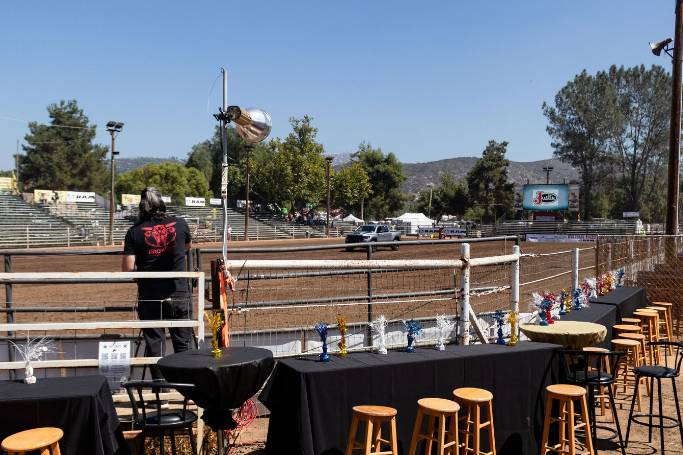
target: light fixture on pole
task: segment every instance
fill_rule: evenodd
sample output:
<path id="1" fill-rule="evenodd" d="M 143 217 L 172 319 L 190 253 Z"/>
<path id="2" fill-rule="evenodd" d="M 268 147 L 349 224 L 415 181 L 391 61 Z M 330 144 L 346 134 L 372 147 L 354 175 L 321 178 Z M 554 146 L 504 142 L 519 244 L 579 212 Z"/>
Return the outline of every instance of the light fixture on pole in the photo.
<path id="1" fill-rule="evenodd" d="M 222 141 L 223 157 L 221 179 L 221 196 L 223 204 L 223 245 L 222 252 L 223 260 L 227 261 L 227 219 L 228 171 L 227 125 L 232 122 L 235 124 L 237 133 L 249 146 L 261 142 L 267 138 L 271 131 L 272 126 L 270 114 L 262 110 L 253 108 L 243 108 L 236 106 L 228 106 L 227 94 L 228 78 L 226 69 L 221 68 L 223 79 L 223 94 L 222 105 L 214 118 L 220 122 L 220 129 Z M 245 221 L 245 239 L 247 234 L 248 222 L 248 189 L 247 194 Z"/>
<path id="2" fill-rule="evenodd" d="M 550 173 L 554 170 L 554 167 L 550 166 L 546 166 L 542 168 L 545 173 L 546 171 L 546 184 L 549 184 L 549 177 Z"/>
<path id="3" fill-rule="evenodd" d="M 115 196 L 115 156 L 119 154 L 115 149 L 115 141 L 116 137 L 122 130 L 125 123 L 113 121 L 109 121 L 106 125 L 107 130 L 111 136 L 111 160 L 110 164 L 111 178 L 110 194 L 109 221 L 109 241 L 111 245 L 114 245 L 113 229 L 114 221 L 114 212 L 116 207 Z"/>
<path id="4" fill-rule="evenodd" d="M 326 164 L 326 170 L 327 192 L 327 199 L 326 222 L 326 227 L 325 231 L 326 233 L 326 237 L 329 237 L 329 225 L 331 198 L 330 176 L 331 170 L 331 165 L 334 158 L 331 156 L 325 156 Z"/>
<path id="5" fill-rule="evenodd" d="M 650 47 L 653 54 L 659 56 L 663 49 L 672 59 L 672 96 L 669 143 L 667 194 L 665 231 L 667 235 L 678 235 L 678 220 L 679 185 L 681 122 L 682 71 L 683 55 L 680 44 L 683 37 L 683 0 L 676 0 L 675 17 L 675 32 L 673 41 L 669 38 L 656 43 L 650 43 Z M 669 44 L 673 42 L 673 49 Z"/>

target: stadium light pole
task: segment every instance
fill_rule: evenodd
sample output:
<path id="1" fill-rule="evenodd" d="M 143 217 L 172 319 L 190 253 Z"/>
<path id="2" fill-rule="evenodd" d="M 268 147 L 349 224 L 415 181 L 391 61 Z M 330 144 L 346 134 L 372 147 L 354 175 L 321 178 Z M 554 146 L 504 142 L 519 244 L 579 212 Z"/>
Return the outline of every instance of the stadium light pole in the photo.
<path id="1" fill-rule="evenodd" d="M 663 49 L 672 59 L 672 96 L 669 145 L 667 203 L 665 234 L 670 235 L 678 235 L 678 218 L 680 157 L 681 121 L 681 95 L 683 51 L 680 44 L 683 37 L 683 0 L 677 0 L 675 11 L 675 28 L 673 50 L 669 44 L 673 41 L 669 38 L 656 43 L 650 43 L 651 52 L 658 57 Z"/>
<path id="2" fill-rule="evenodd" d="M 115 201 L 115 156 L 119 153 L 115 151 L 115 141 L 116 137 L 121 131 L 124 125 L 122 122 L 110 121 L 105 125 L 107 130 L 111 136 L 111 160 L 110 167 L 111 175 L 110 198 L 109 223 L 109 239 L 112 246 L 114 245 L 113 230 L 114 219 Z"/>
<path id="3" fill-rule="evenodd" d="M 326 169 L 327 191 L 327 200 L 326 223 L 326 237 L 329 237 L 329 226 L 330 210 L 331 200 L 330 177 L 331 165 L 334 158 L 331 156 L 325 156 L 326 164 Z"/>

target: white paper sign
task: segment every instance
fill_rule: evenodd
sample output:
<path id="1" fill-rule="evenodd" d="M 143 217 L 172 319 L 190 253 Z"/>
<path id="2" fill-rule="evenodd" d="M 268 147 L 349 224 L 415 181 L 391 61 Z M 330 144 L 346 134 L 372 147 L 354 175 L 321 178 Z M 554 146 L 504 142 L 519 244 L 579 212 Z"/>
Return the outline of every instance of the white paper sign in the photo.
<path id="1" fill-rule="evenodd" d="M 205 198 L 195 197 L 186 197 L 185 200 L 185 205 L 188 206 L 204 207 L 206 205 Z"/>
<path id="2" fill-rule="evenodd" d="M 162 196 L 162 201 L 165 203 L 171 203 L 171 197 L 169 196 Z"/>
<path id="3" fill-rule="evenodd" d="M 99 342 L 98 361 L 99 372 L 108 379 L 112 390 L 119 390 L 121 381 L 127 379 L 130 374 L 130 341 L 106 341 L 104 342 Z"/>
<path id="4" fill-rule="evenodd" d="M 210 205 L 215 206 L 221 206 L 222 204 L 222 199 L 218 198 L 210 198 L 210 202 L 209 200 Z"/>

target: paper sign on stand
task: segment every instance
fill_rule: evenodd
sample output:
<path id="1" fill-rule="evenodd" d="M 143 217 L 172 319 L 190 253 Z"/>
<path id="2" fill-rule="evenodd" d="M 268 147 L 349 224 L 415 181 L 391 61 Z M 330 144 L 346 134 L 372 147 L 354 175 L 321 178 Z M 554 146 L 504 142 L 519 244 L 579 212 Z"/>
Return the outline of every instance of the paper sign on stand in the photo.
<path id="1" fill-rule="evenodd" d="M 98 361 L 99 373 L 106 377 L 113 392 L 120 389 L 120 383 L 126 380 L 130 375 L 130 341 L 108 341 L 99 343 Z"/>

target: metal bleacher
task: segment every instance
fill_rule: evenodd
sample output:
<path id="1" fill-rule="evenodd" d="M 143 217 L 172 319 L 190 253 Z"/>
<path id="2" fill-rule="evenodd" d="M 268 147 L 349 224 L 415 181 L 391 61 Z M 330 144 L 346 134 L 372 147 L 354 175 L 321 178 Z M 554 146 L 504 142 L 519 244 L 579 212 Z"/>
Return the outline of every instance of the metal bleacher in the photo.
<path id="1" fill-rule="evenodd" d="M 0 248 L 63 246 L 69 245 L 90 244 L 79 232 L 75 226 L 62 218 L 53 215 L 43 207 L 25 202 L 20 196 L 6 193 L 0 193 Z"/>

